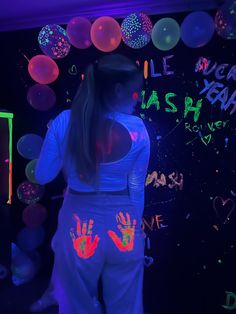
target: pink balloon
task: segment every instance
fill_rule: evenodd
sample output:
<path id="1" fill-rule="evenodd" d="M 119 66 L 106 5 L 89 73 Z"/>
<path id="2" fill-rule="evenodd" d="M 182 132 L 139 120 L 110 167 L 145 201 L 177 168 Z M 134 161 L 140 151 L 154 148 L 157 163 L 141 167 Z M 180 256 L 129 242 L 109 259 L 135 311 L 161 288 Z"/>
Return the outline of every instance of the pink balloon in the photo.
<path id="1" fill-rule="evenodd" d="M 91 46 L 92 44 L 90 33 L 91 27 L 92 26 L 91 22 L 87 19 L 83 17 L 75 17 L 70 20 L 68 24 L 66 29 L 68 38 L 70 43 L 77 48 L 81 49 L 85 49 Z"/>
<path id="2" fill-rule="evenodd" d="M 59 74 L 59 69 L 55 61 L 49 57 L 44 55 L 35 55 L 29 62 L 28 67 L 28 71 L 33 80 L 41 84 L 48 84 L 53 82 L 58 78 Z"/>
<path id="3" fill-rule="evenodd" d="M 121 41 L 121 31 L 119 23 L 113 18 L 108 16 L 104 16 L 97 19 L 93 22 L 91 29 L 91 33 L 90 31 L 92 41 L 96 48 L 104 52 L 109 52 L 115 50 L 119 45 Z"/>
<path id="4" fill-rule="evenodd" d="M 45 207 L 38 203 L 34 203 L 36 204 L 31 204 L 27 206 L 24 210 L 22 215 L 23 221 L 27 226 L 31 228 L 35 228 L 41 225 L 45 220 L 47 216 L 47 211 Z"/>
<path id="5" fill-rule="evenodd" d="M 56 101 L 56 96 L 54 92 L 49 86 L 42 84 L 36 84 L 32 86 L 28 89 L 27 95 L 27 99 L 30 105 L 35 109 L 41 111 L 46 111 L 48 110 L 55 105 Z"/>

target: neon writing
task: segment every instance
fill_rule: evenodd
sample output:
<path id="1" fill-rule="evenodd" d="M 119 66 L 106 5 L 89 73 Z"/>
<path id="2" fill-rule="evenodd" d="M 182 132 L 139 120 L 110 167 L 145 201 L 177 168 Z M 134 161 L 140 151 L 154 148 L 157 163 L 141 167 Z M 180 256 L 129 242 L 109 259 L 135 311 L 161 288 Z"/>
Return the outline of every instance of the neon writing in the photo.
<path id="1" fill-rule="evenodd" d="M 196 64 L 195 71 L 196 72 L 201 72 L 202 70 L 203 75 L 207 76 L 208 75 L 213 73 L 214 72 L 216 79 L 220 80 L 226 78 L 227 81 L 231 79 L 234 79 L 232 80 L 236 81 L 236 65 L 231 66 L 228 64 L 220 64 L 218 65 L 215 61 L 214 65 L 211 65 L 212 61 L 209 59 L 202 57 L 201 56 Z M 223 73 L 227 67 L 230 67 L 227 74 L 225 73 Z"/>
<path id="2" fill-rule="evenodd" d="M 189 113 L 193 113 L 193 118 L 194 122 L 198 121 L 200 115 L 200 111 L 202 107 L 202 99 L 197 100 L 196 104 L 194 104 L 193 100 L 191 97 L 187 96 L 184 101 L 184 118 L 185 118 L 190 115 L 189 114 Z M 158 96 L 158 94 L 156 90 L 152 90 L 151 94 L 148 99 L 149 100 L 145 101 L 146 91 L 142 89 L 141 95 L 142 99 L 141 108 L 144 109 L 148 109 L 152 106 L 154 106 L 157 112 L 160 108 L 160 102 Z M 165 100 L 166 104 L 170 107 L 165 107 L 165 112 L 172 113 L 176 113 L 178 110 L 176 106 L 173 101 L 173 99 L 177 96 L 175 93 L 171 92 L 172 93 L 167 93 L 165 96 Z"/>
<path id="3" fill-rule="evenodd" d="M 159 175 L 156 171 L 153 171 L 150 175 L 149 173 L 146 179 L 145 186 L 147 186 L 153 182 L 153 187 L 159 188 L 158 187 L 167 185 L 170 189 L 176 188 L 174 189 L 179 190 L 177 189 L 182 190 L 184 181 L 182 173 L 178 174 L 178 172 L 173 172 L 166 177 L 163 173 Z M 170 182 L 168 184 L 167 179 L 168 178 Z"/>
<path id="4" fill-rule="evenodd" d="M 211 142 L 212 136 L 211 134 L 207 135 L 206 135 L 202 137 L 201 136 L 201 140 L 206 146 Z"/>
<path id="5" fill-rule="evenodd" d="M 213 207 L 217 217 L 220 222 L 220 223 L 225 224 L 230 220 L 230 217 L 233 212 L 235 209 L 235 201 L 230 198 L 224 199 L 220 196 L 216 196 L 213 200 Z"/>
<path id="6" fill-rule="evenodd" d="M 175 56 L 173 55 L 169 55 L 162 58 L 161 69 L 157 70 L 157 66 L 154 62 L 153 59 L 150 59 L 150 61 L 146 60 L 144 61 L 143 68 L 143 74 L 145 79 L 147 79 L 150 71 L 151 78 L 152 77 L 159 77 L 163 76 L 174 75 L 174 71 L 170 69 L 170 65 L 167 63 L 170 61 L 167 61 Z M 140 63 L 137 59 L 136 63 L 140 65 Z"/>
<path id="7" fill-rule="evenodd" d="M 215 81 L 214 80 L 210 82 L 206 79 L 203 80 L 204 85 L 203 89 L 198 93 L 201 95 L 205 93 L 206 99 L 213 105 L 218 102 L 221 104 L 221 110 L 226 110 L 233 105 L 232 110 L 231 108 L 230 115 L 232 115 L 236 110 L 236 90 L 230 94 L 229 92 L 229 88 L 222 83 Z M 202 72 L 206 76 L 214 73 L 215 78 L 218 80 L 226 79 L 226 81 L 232 80 L 236 81 L 236 64 L 230 67 L 229 64 L 220 64 L 218 65 L 215 61 L 214 65 L 211 65 L 211 60 L 201 57 L 198 61 L 195 67 L 195 72 Z"/>
<path id="8" fill-rule="evenodd" d="M 232 310 L 236 309 L 236 294 L 232 292 L 226 291 L 225 290 L 226 296 L 226 304 L 221 306 L 223 307 L 223 308 L 227 310 Z"/>
<path id="9" fill-rule="evenodd" d="M 73 65 L 69 68 L 68 73 L 72 75 L 77 75 L 78 72 L 77 69 L 76 65 Z"/>
<path id="10" fill-rule="evenodd" d="M 195 72 L 199 72 L 204 70 L 208 67 L 209 63 L 209 60 L 206 58 L 202 57 L 201 56 L 196 64 L 195 68 Z"/>
<path id="11" fill-rule="evenodd" d="M 205 98 L 209 100 L 211 104 L 215 104 L 217 101 L 221 103 L 221 109 L 227 110 L 231 105 L 234 105 L 231 111 L 230 110 L 230 115 L 232 115 L 236 110 L 236 90 L 234 91 L 230 97 L 229 96 L 229 87 L 225 87 L 224 84 L 217 82 L 213 81 L 209 83 L 205 78 L 204 81 L 203 79 L 205 87 L 199 92 L 200 95 L 206 92 L 207 91 Z"/>
<path id="12" fill-rule="evenodd" d="M 147 228 L 152 231 L 154 230 L 158 230 L 169 226 L 167 225 L 165 225 L 161 223 L 165 220 L 159 218 L 163 215 L 154 215 L 156 216 L 151 216 L 151 220 L 150 224 L 145 218 L 142 218 L 142 226 L 141 226 L 143 231 L 144 231 L 146 227 Z M 154 223 L 156 227 L 156 229 L 154 229 Z"/>
<path id="13" fill-rule="evenodd" d="M 229 122 L 229 120 L 224 121 L 218 120 L 220 121 L 210 122 L 206 123 L 208 124 L 202 125 L 204 124 L 194 125 L 189 124 L 191 123 L 185 122 L 185 130 L 188 130 L 189 132 L 193 132 L 197 133 L 202 130 L 208 130 L 212 132 L 214 132 L 220 129 L 222 129 L 226 127 Z"/>

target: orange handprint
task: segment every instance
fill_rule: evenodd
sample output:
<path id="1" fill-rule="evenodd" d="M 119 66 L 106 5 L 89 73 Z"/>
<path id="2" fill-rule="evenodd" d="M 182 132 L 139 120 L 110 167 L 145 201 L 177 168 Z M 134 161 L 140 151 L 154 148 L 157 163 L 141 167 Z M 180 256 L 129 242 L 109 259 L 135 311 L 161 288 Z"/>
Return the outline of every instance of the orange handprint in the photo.
<path id="1" fill-rule="evenodd" d="M 112 240 L 119 250 L 123 252 L 132 250 L 134 245 L 134 235 L 136 223 L 136 219 L 133 220 L 133 227 L 131 227 L 130 217 L 129 213 L 126 212 L 127 222 L 127 224 L 125 218 L 122 212 L 119 212 L 119 215 L 116 215 L 116 219 L 120 221 L 122 223 L 118 225 L 118 227 L 122 234 L 122 238 L 119 238 L 115 232 L 108 229 L 108 233 Z"/>
<path id="2" fill-rule="evenodd" d="M 75 214 L 74 213 L 74 217 L 77 222 L 77 235 L 78 237 L 75 236 L 73 228 L 71 229 L 70 234 L 72 238 L 73 244 L 73 246 L 76 251 L 78 256 L 82 258 L 86 259 L 90 257 L 94 254 L 94 252 L 98 245 L 100 238 L 96 235 L 93 242 L 92 243 L 92 238 L 91 233 L 92 235 L 92 229 L 94 221 L 91 219 L 89 220 L 88 231 L 87 228 L 87 222 L 84 222 L 82 226 L 82 235 L 81 232 L 81 225 L 80 218 Z"/>

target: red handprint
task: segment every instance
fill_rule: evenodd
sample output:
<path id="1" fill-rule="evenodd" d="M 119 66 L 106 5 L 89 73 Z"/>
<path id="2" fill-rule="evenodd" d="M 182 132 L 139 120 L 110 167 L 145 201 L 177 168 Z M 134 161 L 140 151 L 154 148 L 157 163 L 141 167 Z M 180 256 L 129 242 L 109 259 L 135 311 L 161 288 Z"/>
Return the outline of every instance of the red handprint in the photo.
<path id="1" fill-rule="evenodd" d="M 80 219 L 75 213 L 74 217 L 77 222 L 77 235 L 78 237 L 75 236 L 73 228 L 71 229 L 70 233 L 72 238 L 73 244 L 73 246 L 76 251 L 78 256 L 82 258 L 87 259 L 93 255 L 96 248 L 97 248 L 100 238 L 96 235 L 93 242 L 92 243 L 92 238 L 91 233 L 92 235 L 92 229 L 94 221 L 91 219 L 89 220 L 88 231 L 87 228 L 87 222 L 84 222 L 82 226 L 82 235 L 81 232 L 81 224 Z"/>
<path id="2" fill-rule="evenodd" d="M 127 224 L 125 218 L 122 212 L 119 212 L 119 215 L 116 215 L 116 219 L 120 221 L 122 223 L 118 225 L 118 227 L 122 234 L 122 238 L 119 238 L 117 234 L 114 231 L 108 230 L 108 233 L 112 240 L 119 250 L 123 252 L 132 250 L 134 245 L 134 235 L 136 223 L 136 219 L 133 220 L 133 227 L 131 227 L 130 217 L 129 213 L 126 212 L 127 222 Z"/>

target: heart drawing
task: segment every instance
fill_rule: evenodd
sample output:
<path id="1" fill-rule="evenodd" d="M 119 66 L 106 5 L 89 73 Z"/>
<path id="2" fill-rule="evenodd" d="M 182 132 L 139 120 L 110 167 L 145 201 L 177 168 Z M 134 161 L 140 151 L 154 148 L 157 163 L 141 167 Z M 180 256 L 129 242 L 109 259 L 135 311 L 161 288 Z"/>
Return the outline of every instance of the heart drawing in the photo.
<path id="1" fill-rule="evenodd" d="M 231 198 L 223 199 L 222 197 L 218 196 L 216 196 L 213 201 L 213 207 L 215 211 L 218 218 L 222 224 L 226 224 L 229 220 L 235 208 L 235 202 Z"/>

